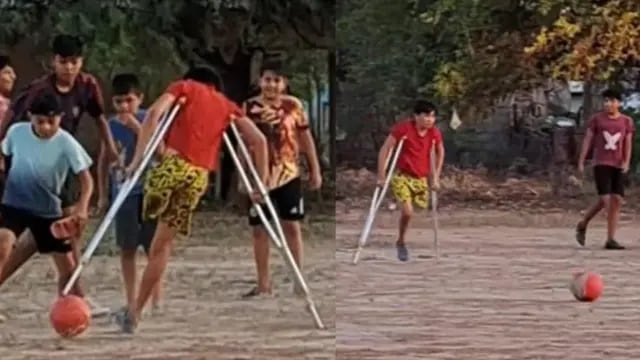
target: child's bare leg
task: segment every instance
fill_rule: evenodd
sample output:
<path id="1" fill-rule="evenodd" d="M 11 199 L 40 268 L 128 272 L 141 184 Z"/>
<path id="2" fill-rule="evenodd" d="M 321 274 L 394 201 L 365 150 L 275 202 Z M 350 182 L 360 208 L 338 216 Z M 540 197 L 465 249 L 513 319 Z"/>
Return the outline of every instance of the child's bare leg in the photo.
<path id="1" fill-rule="evenodd" d="M 399 222 L 399 234 L 397 242 L 398 245 L 405 245 L 405 237 L 411 218 L 413 214 L 413 207 L 410 201 L 402 203 L 401 214 Z"/>
<path id="2" fill-rule="evenodd" d="M 259 225 L 260 226 L 254 226 L 253 231 L 253 237 L 254 257 L 256 265 L 257 275 L 257 286 L 256 293 L 271 293 L 270 262 L 269 264 L 270 249 L 269 238 L 267 233 L 263 227 Z"/>
<path id="3" fill-rule="evenodd" d="M 623 249 L 624 247 L 617 243 L 616 238 L 616 234 L 621 208 L 622 202 L 622 198 L 620 195 L 612 194 L 609 198 L 607 209 L 607 239 L 605 247 L 609 249 Z"/>
<path id="4" fill-rule="evenodd" d="M 11 231 L 7 229 L 0 229 L 0 272 L 2 270 L 11 256 L 13 249 L 14 244 L 16 240 L 15 234 Z"/>
<path id="5" fill-rule="evenodd" d="M 300 221 L 283 221 L 282 223 L 284 234 L 286 238 L 288 246 L 291 252 L 295 262 L 299 269 L 302 271 L 303 261 L 303 254 L 304 250 L 303 248 L 302 233 Z M 302 290 L 294 279 L 294 292 L 297 294 L 302 294 Z"/>
<path id="6" fill-rule="evenodd" d="M 30 231 L 26 229 L 15 242 L 15 246 L 9 257 L 4 264 L 4 266 L 0 266 L 0 286 L 6 282 L 17 270 L 37 252 L 37 247 Z"/>
<path id="7" fill-rule="evenodd" d="M 172 228 L 167 224 L 161 221 L 158 224 L 154 238 L 151 245 L 149 256 L 149 260 L 145 268 L 134 307 L 131 313 L 133 324 L 135 326 L 153 290 L 161 280 L 166 270 L 167 265 L 173 246 L 173 240 L 176 235 L 176 230 Z"/>
<path id="8" fill-rule="evenodd" d="M 127 304 L 129 308 L 133 308 L 135 304 L 136 288 L 136 275 L 137 271 L 136 266 L 136 249 L 122 249 L 120 258 L 121 262 L 121 267 L 123 280 L 125 289 L 125 293 Z"/>
<path id="9" fill-rule="evenodd" d="M 597 202 L 593 204 L 590 208 L 588 208 L 580 222 L 578 223 L 578 227 L 586 229 L 591 220 L 603 209 L 605 208 L 605 202 L 608 196 L 601 196 Z"/>
<path id="10" fill-rule="evenodd" d="M 52 258 L 55 266 L 58 272 L 58 294 L 61 296 L 66 285 L 68 281 L 71 277 L 76 266 L 76 262 L 72 252 L 67 253 L 52 253 Z M 80 286 L 76 282 L 75 286 L 71 288 L 70 294 L 85 298 L 84 297 L 84 294 Z"/>

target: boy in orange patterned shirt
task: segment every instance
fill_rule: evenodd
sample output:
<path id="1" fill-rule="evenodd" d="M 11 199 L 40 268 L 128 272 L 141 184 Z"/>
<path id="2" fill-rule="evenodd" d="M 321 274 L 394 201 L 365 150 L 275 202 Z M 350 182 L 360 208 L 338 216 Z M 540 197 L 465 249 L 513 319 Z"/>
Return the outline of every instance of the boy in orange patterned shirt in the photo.
<path id="1" fill-rule="evenodd" d="M 287 85 L 285 76 L 279 71 L 279 66 L 275 64 L 267 64 L 261 69 L 260 86 L 260 94 L 245 101 L 243 107 L 246 114 L 257 126 L 267 138 L 269 150 L 269 174 L 266 186 L 282 225 L 285 237 L 297 265 L 301 268 L 303 250 L 300 221 L 305 217 L 303 192 L 299 162 L 299 152 L 305 152 L 310 170 L 310 188 L 314 190 L 319 189 L 322 182 L 321 171 L 313 137 L 310 130 L 308 120 L 300 100 L 295 97 L 284 94 Z M 251 207 L 249 211 L 249 222 L 253 229 L 254 254 L 257 271 L 257 285 L 242 297 L 249 298 L 259 295 L 272 293 L 269 267 L 269 238 L 255 209 Z M 268 219 L 270 214 L 265 206 L 265 214 Z"/>

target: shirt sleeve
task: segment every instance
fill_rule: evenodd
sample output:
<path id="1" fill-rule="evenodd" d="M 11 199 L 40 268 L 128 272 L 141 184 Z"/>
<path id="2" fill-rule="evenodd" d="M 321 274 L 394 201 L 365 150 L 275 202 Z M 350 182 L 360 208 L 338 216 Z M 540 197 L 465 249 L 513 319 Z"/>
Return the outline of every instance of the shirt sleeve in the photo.
<path id="1" fill-rule="evenodd" d="M 404 123 L 399 123 L 393 126 L 391 130 L 390 134 L 396 141 L 400 141 L 407 133 L 407 127 L 405 123 L 403 122 Z"/>
<path id="2" fill-rule="evenodd" d="M 443 139 L 442 132 L 436 127 L 434 127 L 434 143 L 435 145 L 439 145 L 442 143 Z"/>
<path id="3" fill-rule="evenodd" d="M 628 133 L 633 134 L 635 133 L 635 127 L 633 119 L 629 117 L 627 117 L 627 129 Z"/>
<path id="4" fill-rule="evenodd" d="M 94 77 L 90 76 L 87 81 L 88 100 L 87 107 L 87 113 L 91 116 L 95 118 L 99 117 L 105 113 L 105 108 L 104 99 L 101 88 L 97 81 Z"/>
<path id="5" fill-rule="evenodd" d="M 188 97 L 189 93 L 189 86 L 188 82 L 184 80 L 180 80 L 173 83 L 169 85 L 165 92 L 170 94 L 177 98 L 184 96 Z"/>
<path id="6" fill-rule="evenodd" d="M 74 138 L 70 135 L 66 136 L 65 147 L 68 163 L 71 170 L 76 175 L 85 170 L 87 170 L 91 167 L 92 163 L 91 157 L 87 153 L 80 143 Z"/>

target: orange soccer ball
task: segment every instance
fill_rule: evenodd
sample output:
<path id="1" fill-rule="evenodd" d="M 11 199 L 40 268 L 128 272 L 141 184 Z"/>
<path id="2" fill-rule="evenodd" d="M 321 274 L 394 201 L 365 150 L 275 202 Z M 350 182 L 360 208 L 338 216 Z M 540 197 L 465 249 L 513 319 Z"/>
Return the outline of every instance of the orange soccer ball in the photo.
<path id="1" fill-rule="evenodd" d="M 603 291 L 603 282 L 601 276 L 595 273 L 587 272 L 582 272 L 580 273 L 574 274 L 571 284 L 570 289 L 575 298 L 579 301 L 588 302 L 592 302 L 598 299 L 601 295 Z"/>
<path id="2" fill-rule="evenodd" d="M 81 334 L 89 327 L 91 318 L 91 312 L 89 307 L 85 300 L 80 297 L 73 295 L 69 295 L 59 298 L 55 301 L 50 311 L 50 322 L 55 331 L 61 336 L 65 338 L 71 338 Z"/>

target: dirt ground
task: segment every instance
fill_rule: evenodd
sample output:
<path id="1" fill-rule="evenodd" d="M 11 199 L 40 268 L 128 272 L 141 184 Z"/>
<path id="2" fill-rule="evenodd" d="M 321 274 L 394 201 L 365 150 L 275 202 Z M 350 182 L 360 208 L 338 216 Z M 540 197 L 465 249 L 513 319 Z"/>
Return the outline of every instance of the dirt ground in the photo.
<path id="1" fill-rule="evenodd" d="M 637 230 L 640 226 L 640 219 L 631 214 L 624 215 L 619 238 L 630 250 L 618 252 L 600 250 L 606 231 L 601 217 L 588 234 L 587 248 L 581 250 L 573 238 L 573 227 L 579 214 L 571 211 L 531 214 L 515 210 L 509 213 L 487 210 L 446 210 L 441 213 L 439 237 L 441 258 L 437 263 L 433 256 L 433 236 L 429 213 L 418 214 L 408 235 L 412 259 L 407 263 L 397 262 L 394 245 L 398 212 L 382 211 L 359 264 L 351 265 L 352 254 L 364 220 L 364 211 L 338 206 L 337 215 L 337 359 L 346 360 L 400 359 L 457 360 L 570 360 L 619 360 L 640 359 L 640 348 L 635 345 L 640 317 L 638 306 L 640 282 L 638 275 L 640 240 Z M 591 270 L 601 274 L 605 284 L 603 296 L 595 303 L 581 303 L 574 300 L 567 286 L 573 272 Z"/>
<path id="2" fill-rule="evenodd" d="M 137 333 L 133 337 L 119 333 L 115 325 L 107 319 L 96 319 L 88 332 L 75 340 L 60 341 L 48 324 L 48 309 L 55 295 L 54 273 L 48 259 L 39 257 L 23 269 L 0 291 L 0 359 L 84 359 L 291 359 L 335 359 L 335 270 L 334 217 L 321 220 L 318 216 L 305 226 L 306 244 L 306 262 L 304 272 L 327 330 L 316 330 L 303 300 L 293 297 L 287 269 L 276 250 L 272 251 L 272 268 L 276 288 L 274 298 L 255 300 L 239 300 L 240 295 L 253 285 L 254 273 L 250 235 L 244 219 L 211 213 L 199 213 L 192 236 L 179 244 L 168 271 L 163 312 L 145 317 Z M 101 256 L 95 258 L 83 274 L 91 297 L 103 305 L 117 308 L 123 305 L 118 257 Z"/>

